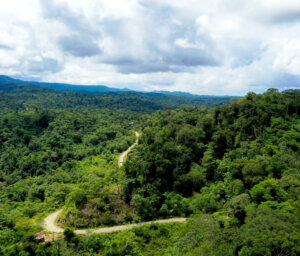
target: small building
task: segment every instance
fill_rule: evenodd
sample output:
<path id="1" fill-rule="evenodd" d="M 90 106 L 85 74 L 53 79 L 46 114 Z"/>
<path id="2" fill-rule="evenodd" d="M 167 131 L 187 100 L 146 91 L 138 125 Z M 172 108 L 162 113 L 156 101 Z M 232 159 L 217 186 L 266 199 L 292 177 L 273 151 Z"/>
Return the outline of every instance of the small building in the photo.
<path id="1" fill-rule="evenodd" d="M 42 232 L 39 232 L 35 234 L 37 235 L 36 239 L 43 242 L 43 241 L 47 241 L 46 234 Z"/>

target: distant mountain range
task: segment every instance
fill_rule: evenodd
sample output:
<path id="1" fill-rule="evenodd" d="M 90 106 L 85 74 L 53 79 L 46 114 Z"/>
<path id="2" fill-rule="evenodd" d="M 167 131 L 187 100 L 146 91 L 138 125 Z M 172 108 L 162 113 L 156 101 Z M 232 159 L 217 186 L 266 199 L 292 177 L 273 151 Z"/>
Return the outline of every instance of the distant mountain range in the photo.
<path id="1" fill-rule="evenodd" d="M 225 104 L 229 102 L 232 96 L 215 96 L 195 95 L 183 92 L 170 92 L 166 91 L 152 92 L 142 92 L 125 89 L 112 88 L 102 85 L 88 86 L 57 83 L 48 83 L 29 81 L 25 81 L 5 76 L 0 76 L 0 108 L 21 109 L 50 108 L 68 108 L 89 107 L 118 109 L 147 112 L 150 113 L 167 108 L 173 109 L 182 106 L 191 106 L 204 107 L 208 108 Z"/>
<path id="2" fill-rule="evenodd" d="M 0 85 L 7 82 L 17 84 L 28 84 L 35 85 L 61 91 L 75 91 L 87 93 L 104 93 L 129 92 L 133 92 L 144 93 L 150 95 L 165 95 L 181 97 L 196 98 L 221 98 L 228 97 L 232 98 L 234 96 L 222 96 L 204 95 L 200 95 L 192 94 L 187 92 L 173 91 L 175 92 L 167 91 L 162 91 L 164 90 L 150 92 L 138 91 L 127 89 L 123 89 L 113 88 L 103 85 L 77 85 L 61 83 L 35 82 L 37 81 L 26 81 L 12 78 L 8 76 L 0 75 Z"/>
<path id="3" fill-rule="evenodd" d="M 112 88 L 102 85 L 94 85 L 96 86 L 90 85 L 78 85 L 59 83 L 49 83 L 45 82 L 27 81 L 12 78 L 8 76 L 6 76 L 0 75 L 0 84 L 4 83 L 25 84 L 38 85 L 36 86 L 44 87 L 56 90 L 65 91 L 75 91 L 84 92 L 89 93 L 87 92 L 98 93 L 119 92 L 126 91 L 130 91 L 127 89 L 122 89 Z"/>

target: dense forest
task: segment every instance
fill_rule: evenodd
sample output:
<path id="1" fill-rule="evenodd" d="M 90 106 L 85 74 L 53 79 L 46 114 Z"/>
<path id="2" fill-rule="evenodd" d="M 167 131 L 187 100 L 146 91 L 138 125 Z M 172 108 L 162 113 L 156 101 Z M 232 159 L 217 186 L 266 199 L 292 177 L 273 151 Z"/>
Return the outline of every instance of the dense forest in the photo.
<path id="1" fill-rule="evenodd" d="M 195 223 L 178 242 L 181 252 L 177 255 L 298 255 L 300 251 L 299 192 L 300 148 L 300 96 L 292 92 L 278 93 L 274 88 L 261 95 L 249 92 L 244 99 L 232 100 L 231 104 L 216 108 L 210 111 L 196 108 L 183 108 L 156 113 L 147 122 L 144 126 L 139 146 L 135 148 L 125 166 L 126 179 L 124 185 L 125 200 L 137 207 L 138 214 L 144 219 L 194 214 Z M 198 222 L 203 222 L 212 227 L 205 231 L 196 228 Z"/>
<path id="2" fill-rule="evenodd" d="M 110 90 L 99 92 L 91 92 L 73 88 L 77 86 L 69 86 L 72 89 L 66 90 L 64 89 L 69 87 L 65 84 L 59 91 L 51 88 L 57 88 L 54 84 L 43 84 L 43 88 L 39 83 L 35 84 L 13 79 L 5 76 L 0 76 L 0 109 L 13 109 L 17 110 L 22 109 L 29 110 L 33 110 L 37 108 L 53 108 L 57 109 L 76 108 L 105 108 L 150 113 L 168 108 L 174 109 L 174 108 L 185 105 L 203 107 L 211 107 L 228 103 L 231 98 L 230 96 L 216 97 L 205 96 L 194 98 L 183 96 L 179 96 L 165 95 L 161 93 L 144 93 L 132 91 L 116 91 L 111 88 L 105 87 Z M 85 86 L 79 86 L 80 89 Z M 44 86 L 50 86 L 50 88 Z"/>
<path id="3" fill-rule="evenodd" d="M 103 94 L 72 92 L 61 92 L 32 85 L 7 85 L 1 87 L 0 104 L 0 255 L 187 255 L 300 255 L 300 249 L 300 153 L 300 95 L 295 91 L 279 92 L 273 88 L 262 94 L 248 93 L 244 98 L 232 98 L 229 104 L 223 105 L 224 101 L 212 101 L 208 104 L 193 104 L 192 100 L 174 96 L 159 96 L 156 101 L 146 95 L 138 97 L 133 92 Z M 80 236 L 74 234 L 73 228 L 103 227 L 180 216 L 189 217 L 185 223 L 150 224 L 111 234 L 91 234 Z M 42 223 L 48 214 L 59 208 L 63 209 L 58 221 L 65 230 L 63 235 L 56 236 L 44 230 Z M 117 161 L 119 154 L 135 142 L 135 131 L 141 131 L 139 143 L 129 154 L 123 167 L 118 168 Z M 38 231 L 45 231 L 48 241 L 44 242 L 35 238 Z M 213 105 L 221 105 L 213 108 L 204 108 Z"/>

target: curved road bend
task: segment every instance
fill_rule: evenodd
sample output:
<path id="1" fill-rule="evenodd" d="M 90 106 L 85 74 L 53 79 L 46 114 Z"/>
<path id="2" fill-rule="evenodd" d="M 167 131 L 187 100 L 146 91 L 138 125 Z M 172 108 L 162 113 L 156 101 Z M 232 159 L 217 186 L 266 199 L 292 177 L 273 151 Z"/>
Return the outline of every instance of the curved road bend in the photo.
<path id="1" fill-rule="evenodd" d="M 101 228 L 95 229 L 91 229 L 75 230 L 74 232 L 77 234 L 87 234 L 88 231 L 95 233 L 110 233 L 127 229 L 137 226 L 140 226 L 145 224 L 156 223 L 160 223 L 181 222 L 185 222 L 187 218 L 174 218 L 170 219 L 158 220 L 154 221 L 144 222 L 136 224 L 122 225 L 110 227 Z M 62 209 L 59 209 L 48 216 L 44 219 L 44 223 L 43 226 L 47 231 L 57 233 L 61 233 L 63 232 L 63 228 L 61 228 L 56 224 L 56 220 L 58 216 L 62 211 Z M 124 152 L 121 154 L 118 160 L 118 165 L 120 168 L 123 164 L 127 155 L 132 149 L 134 146 L 138 144 L 138 139 L 140 135 L 137 131 L 136 133 L 136 142 L 131 146 Z"/>
<path id="2" fill-rule="evenodd" d="M 74 233 L 79 234 L 87 234 L 88 232 L 97 233 L 110 233 L 120 231 L 134 227 L 153 223 L 160 223 L 181 222 L 185 222 L 187 218 L 174 218 L 170 219 L 166 219 L 153 221 L 145 222 L 134 224 L 122 225 L 102 228 L 92 229 L 74 230 Z M 57 216 L 61 213 L 62 209 L 59 210 L 51 214 L 47 217 L 45 219 L 44 227 L 47 231 L 57 233 L 62 233 L 63 229 L 57 226 L 56 222 Z"/>

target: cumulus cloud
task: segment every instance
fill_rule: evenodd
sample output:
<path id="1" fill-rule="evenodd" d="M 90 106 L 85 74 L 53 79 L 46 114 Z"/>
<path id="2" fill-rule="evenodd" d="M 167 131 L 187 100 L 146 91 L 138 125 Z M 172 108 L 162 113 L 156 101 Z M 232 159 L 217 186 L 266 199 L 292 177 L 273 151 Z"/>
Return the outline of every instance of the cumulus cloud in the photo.
<path id="1" fill-rule="evenodd" d="M 59 45 L 64 52 L 69 53 L 77 57 L 84 57 L 98 55 L 102 52 L 101 51 L 98 45 L 94 42 L 92 38 L 89 37 L 85 38 L 81 36 L 83 35 L 78 35 L 76 36 L 64 36 L 60 38 L 59 39 Z"/>
<path id="2" fill-rule="evenodd" d="M 144 90 L 176 90 L 202 94 L 222 94 L 241 95 L 249 91 L 261 92 L 272 86 L 280 89 L 300 87 L 300 5 L 298 0 L 255 0 L 251 1 L 223 0 L 200 1 L 196 0 L 177 1 L 169 0 L 84 0 L 55 0 L 51 1 L 21 0 L 11 0 L 1 2 L 0 17 L 0 73 L 22 77 L 31 77 L 42 81 L 65 82 L 76 84 L 105 84 L 109 86 L 122 87 Z"/>
<path id="3" fill-rule="evenodd" d="M 300 40 L 289 40 L 280 49 L 279 48 L 277 53 L 273 64 L 273 68 L 277 71 L 281 71 L 285 72 L 289 74 L 298 75 L 300 75 Z"/>
<path id="4" fill-rule="evenodd" d="M 62 66 L 54 59 L 48 58 L 42 58 L 38 56 L 31 60 L 26 60 L 24 64 L 25 64 L 26 67 L 25 68 L 27 72 L 34 75 L 44 73 L 54 73 L 58 72 L 62 70 Z"/>
<path id="5" fill-rule="evenodd" d="M 15 66 L 19 64 L 19 62 L 17 58 L 15 58 L 8 53 L 10 52 L 4 51 L 0 49 L 0 67 L 5 68 L 3 67 L 8 67 Z M 1 49 L 5 49 L 7 48 L 3 48 Z"/>

